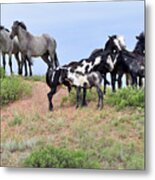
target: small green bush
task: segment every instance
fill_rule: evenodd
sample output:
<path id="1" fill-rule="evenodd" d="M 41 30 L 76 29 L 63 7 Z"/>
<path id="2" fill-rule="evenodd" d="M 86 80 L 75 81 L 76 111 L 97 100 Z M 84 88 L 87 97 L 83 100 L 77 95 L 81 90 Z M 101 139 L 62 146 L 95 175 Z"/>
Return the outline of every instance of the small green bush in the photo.
<path id="1" fill-rule="evenodd" d="M 107 103 L 111 105 L 116 106 L 117 109 L 121 109 L 126 107 L 128 106 L 133 107 L 137 107 L 144 108 L 144 100 L 145 98 L 144 93 L 144 89 L 137 89 L 130 87 L 128 88 L 123 88 L 118 90 L 114 93 L 110 91 L 108 91 L 108 92 L 105 99 L 105 103 Z"/>
<path id="2" fill-rule="evenodd" d="M 28 156 L 24 162 L 24 166 L 32 167 L 53 168 L 99 168 L 99 164 L 96 162 L 88 160 L 88 155 L 84 152 L 81 150 L 79 150 L 73 151 L 61 148 L 57 148 L 49 145 L 45 147 L 37 150 L 33 152 Z"/>
<path id="3" fill-rule="evenodd" d="M 7 104 L 11 101 L 17 100 L 18 99 L 22 97 L 31 95 L 32 88 L 30 84 L 26 83 L 23 79 L 17 76 L 8 76 L 10 77 L 6 77 L 2 79 L 1 80 L 1 92 L 0 97 L 1 105 L 3 105 Z"/>
<path id="4" fill-rule="evenodd" d="M 0 79 L 1 79 L 5 77 L 5 72 L 4 68 L 0 67 Z"/>

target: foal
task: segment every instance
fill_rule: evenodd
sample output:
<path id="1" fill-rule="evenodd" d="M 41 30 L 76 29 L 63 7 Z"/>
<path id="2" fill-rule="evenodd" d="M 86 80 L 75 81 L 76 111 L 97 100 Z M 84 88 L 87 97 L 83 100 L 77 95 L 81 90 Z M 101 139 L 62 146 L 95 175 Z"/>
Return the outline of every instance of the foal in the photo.
<path id="1" fill-rule="evenodd" d="M 76 107 L 77 109 L 81 105 L 81 88 L 87 89 L 89 88 L 96 87 L 97 92 L 98 96 L 98 101 L 97 108 L 99 108 L 101 110 L 103 107 L 103 94 L 101 89 L 102 77 L 100 73 L 98 72 L 91 72 L 87 74 L 83 74 L 83 73 L 77 71 L 73 71 L 69 69 L 65 68 L 67 69 L 62 69 L 62 71 L 60 77 L 62 82 L 67 81 L 68 81 L 71 86 L 76 87 L 76 93 L 77 103 Z"/>
<path id="2" fill-rule="evenodd" d="M 81 103 L 81 88 L 85 88 L 86 89 L 95 86 L 98 94 L 98 103 L 97 107 L 100 109 L 104 108 L 103 107 L 103 94 L 101 89 L 102 77 L 100 73 L 98 72 L 91 72 L 87 74 L 84 74 L 80 72 L 76 71 L 72 71 L 71 69 L 64 67 L 59 67 L 55 70 L 51 69 L 53 68 L 48 68 L 46 75 L 46 81 L 51 90 L 50 91 L 47 95 L 48 96 L 49 106 L 49 110 L 52 111 L 53 109 L 52 98 L 55 93 L 56 93 L 57 87 L 58 85 L 63 84 L 68 85 L 74 87 L 76 87 L 76 91 L 77 95 L 76 94 L 77 99 L 77 103 L 76 108 L 78 108 Z"/>

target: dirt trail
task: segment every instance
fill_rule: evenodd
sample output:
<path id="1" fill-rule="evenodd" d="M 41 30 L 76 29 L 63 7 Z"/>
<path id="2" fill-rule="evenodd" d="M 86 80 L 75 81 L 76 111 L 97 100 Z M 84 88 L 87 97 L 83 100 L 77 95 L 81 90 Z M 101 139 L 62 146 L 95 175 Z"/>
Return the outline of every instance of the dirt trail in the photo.
<path id="1" fill-rule="evenodd" d="M 16 101 L 12 103 L 11 103 L 5 107 L 4 106 L 1 110 L 1 115 L 3 118 L 11 118 L 15 112 L 25 114 L 23 115 L 30 114 L 35 113 L 35 112 L 42 116 L 43 115 L 45 115 L 48 111 L 48 105 L 47 94 L 49 91 L 49 89 L 46 83 L 40 82 L 34 82 L 33 84 L 32 95 L 31 97 L 27 97 L 21 100 Z M 61 100 L 62 97 L 67 95 L 67 90 L 61 87 L 55 95 L 53 99 L 54 108 L 55 110 L 60 106 Z"/>

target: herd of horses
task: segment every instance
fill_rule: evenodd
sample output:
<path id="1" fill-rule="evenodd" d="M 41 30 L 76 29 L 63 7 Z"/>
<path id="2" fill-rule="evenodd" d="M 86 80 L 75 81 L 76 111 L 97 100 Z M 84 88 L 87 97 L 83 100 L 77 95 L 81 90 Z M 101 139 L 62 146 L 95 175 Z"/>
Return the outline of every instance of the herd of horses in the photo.
<path id="1" fill-rule="evenodd" d="M 9 59 L 10 72 L 13 73 L 12 66 L 12 54 L 14 54 L 16 60 L 18 65 L 18 74 L 22 75 L 23 71 L 23 65 L 25 68 L 25 76 L 28 76 L 27 63 L 29 67 L 29 75 L 32 76 L 32 57 L 41 57 L 48 67 L 46 74 L 46 81 L 51 91 L 47 94 L 49 105 L 49 110 L 52 111 L 53 107 L 52 99 L 54 95 L 57 91 L 59 85 L 63 85 L 67 86 L 69 93 L 74 86 L 76 89 L 76 108 L 87 105 L 86 98 L 86 92 L 88 88 L 96 87 L 97 92 L 98 96 L 98 101 L 97 108 L 102 109 L 103 107 L 103 95 L 106 94 L 106 86 L 111 84 L 113 93 L 116 91 L 116 83 L 118 84 L 118 88 L 122 88 L 122 78 L 125 73 L 126 75 L 126 85 L 129 85 L 129 77 L 130 77 L 132 87 L 138 87 L 136 86 L 143 87 L 143 80 L 145 77 L 145 36 L 143 31 L 136 37 L 137 41 L 135 47 L 132 52 L 127 50 L 123 36 L 115 35 L 109 36 L 104 48 L 96 49 L 91 53 L 89 57 L 82 59 L 79 61 L 73 61 L 66 65 L 60 66 L 57 56 L 56 49 L 56 40 L 48 35 L 49 34 L 44 34 L 40 36 L 35 36 L 30 33 L 27 29 L 26 25 L 22 22 L 18 21 L 14 21 L 12 27 L 11 32 L 6 28 L 4 26 L 0 26 L 0 50 L 2 55 L 3 66 L 5 70 L 6 63 L 5 56 L 8 53 Z M 111 79 L 111 83 L 107 79 L 107 73 L 110 73 Z M 104 83 L 104 89 L 102 92 L 102 83 Z M 81 98 L 81 90 L 83 90 L 83 94 Z"/>

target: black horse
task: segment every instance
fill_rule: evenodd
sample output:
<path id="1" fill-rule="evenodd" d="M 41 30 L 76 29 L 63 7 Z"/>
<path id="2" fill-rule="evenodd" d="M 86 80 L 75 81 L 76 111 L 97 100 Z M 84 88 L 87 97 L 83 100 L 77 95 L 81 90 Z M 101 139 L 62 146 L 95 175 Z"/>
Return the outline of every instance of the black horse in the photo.
<path id="1" fill-rule="evenodd" d="M 139 78 L 139 86 L 142 86 L 142 78 L 146 77 L 145 76 L 145 40 L 144 33 L 142 33 L 138 36 L 135 37 L 139 40 L 138 41 L 134 49 L 132 52 L 128 51 L 125 49 L 124 49 L 121 51 L 119 51 L 119 55 L 117 58 L 117 62 L 116 62 L 114 70 L 111 73 L 111 75 L 112 89 L 114 93 L 116 91 L 115 84 L 117 80 L 118 82 L 118 88 L 121 88 L 122 86 L 122 76 L 125 74 L 130 74 L 132 81 L 132 86 L 137 86 L 137 78 Z M 118 78 L 115 77 L 118 75 Z"/>
<path id="2" fill-rule="evenodd" d="M 104 55 L 105 53 L 109 53 L 111 55 L 113 62 L 114 66 L 115 66 L 119 52 L 124 49 L 126 48 L 123 36 L 111 35 L 113 36 L 109 36 L 109 38 L 105 45 L 104 50 L 103 48 L 97 49 L 94 50 L 89 57 L 91 59 L 96 58 L 96 57 Z M 104 94 L 106 94 L 106 85 L 109 84 L 107 85 L 111 84 L 107 81 L 106 77 L 107 73 L 112 72 L 104 66 L 103 67 L 101 63 L 99 66 L 94 69 L 95 70 L 99 71 L 100 73 L 104 75 Z M 113 76 L 110 77 L 113 78 Z"/>

